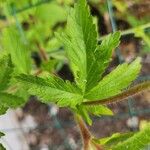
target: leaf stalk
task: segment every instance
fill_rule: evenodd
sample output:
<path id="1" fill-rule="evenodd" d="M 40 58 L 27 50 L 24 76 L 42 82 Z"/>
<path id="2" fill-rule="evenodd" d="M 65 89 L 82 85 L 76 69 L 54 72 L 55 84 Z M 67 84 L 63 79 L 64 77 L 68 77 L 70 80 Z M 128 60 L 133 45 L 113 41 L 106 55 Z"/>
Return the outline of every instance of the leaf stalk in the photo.
<path id="1" fill-rule="evenodd" d="M 83 150 L 90 150 L 90 145 L 94 146 L 96 150 L 105 150 L 100 146 L 102 145 L 97 144 L 92 141 L 92 137 L 93 137 L 90 132 L 88 128 L 84 122 L 81 116 L 77 114 L 75 115 L 75 119 L 79 127 L 81 136 L 82 136 L 83 146 Z"/>

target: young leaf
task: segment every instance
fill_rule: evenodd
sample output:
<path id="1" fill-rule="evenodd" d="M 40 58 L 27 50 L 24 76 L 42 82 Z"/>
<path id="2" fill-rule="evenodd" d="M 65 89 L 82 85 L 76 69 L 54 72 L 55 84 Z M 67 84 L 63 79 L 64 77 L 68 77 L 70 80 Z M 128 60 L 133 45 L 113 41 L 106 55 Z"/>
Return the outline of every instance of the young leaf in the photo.
<path id="1" fill-rule="evenodd" d="M 116 34 L 110 35 L 104 40 L 100 46 L 97 45 L 97 37 L 96 28 L 94 24 L 93 25 L 93 20 L 88 7 L 86 3 L 86 0 L 78 0 L 78 1 L 74 8 L 70 10 L 70 13 L 68 17 L 67 24 L 67 31 L 64 33 L 60 35 L 56 34 L 56 35 L 61 42 L 63 42 L 66 48 L 67 55 L 70 62 L 71 68 L 74 74 L 76 82 L 78 85 L 83 91 L 83 92 L 88 91 L 97 84 L 100 79 L 100 76 L 103 72 L 108 63 L 109 59 L 111 55 L 112 49 L 116 47 L 119 43 L 119 39 L 120 35 L 118 31 Z M 105 62 L 99 61 L 101 62 L 97 62 L 102 59 Z"/>
<path id="2" fill-rule="evenodd" d="M 113 112 L 105 106 L 101 105 L 94 106 L 80 105 L 81 106 L 77 106 L 77 111 L 85 120 L 89 125 L 92 125 L 92 120 L 90 118 L 89 114 L 96 115 L 96 116 L 105 115 L 113 115 Z"/>
<path id="3" fill-rule="evenodd" d="M 24 100 L 21 98 L 17 96 L 11 95 L 13 94 L 9 94 L 5 92 L 2 92 L 6 90 L 7 90 L 10 83 L 11 77 L 13 70 L 13 66 L 11 60 L 10 55 L 6 55 L 8 56 L 3 56 L 2 60 L 1 58 L 0 61 L 0 72 L 1 70 L 0 77 L 0 105 L 1 103 L 0 108 L 0 114 L 2 114 L 6 113 L 7 109 L 10 107 L 14 108 L 18 106 L 19 106 L 24 103 Z"/>
<path id="4" fill-rule="evenodd" d="M 2 115 L 6 113 L 9 108 L 10 107 L 4 106 L 2 103 L 0 106 L 0 115 Z"/>
<path id="5" fill-rule="evenodd" d="M 13 67 L 10 56 L 3 56 L 2 60 L 1 58 L 0 61 L 0 91 L 5 90 L 8 86 L 11 76 L 11 75 L 13 71 Z"/>
<path id="6" fill-rule="evenodd" d="M 95 106 L 85 106 L 88 112 L 92 114 L 97 116 L 104 115 L 113 115 L 113 112 L 105 106 L 103 105 L 99 105 Z"/>
<path id="7" fill-rule="evenodd" d="M 119 94 L 121 91 L 122 90 L 129 86 L 129 85 L 137 76 L 139 72 L 141 67 L 140 63 L 140 59 L 138 57 L 135 61 L 128 65 L 127 63 L 120 65 L 114 70 L 109 74 L 102 79 L 97 86 L 93 88 L 90 92 L 85 95 L 86 99 L 93 100 L 103 99 Z"/>
<path id="8" fill-rule="evenodd" d="M 0 104 L 4 106 L 4 108 L 7 107 L 5 108 L 12 107 L 10 108 L 15 108 L 21 105 L 26 101 L 20 97 L 10 94 L 2 92 L 0 92 Z"/>
<path id="9" fill-rule="evenodd" d="M 146 145 L 150 144 L 150 128 L 149 124 L 146 128 L 133 135 L 133 136 L 123 142 L 116 145 L 113 146 L 115 147 L 112 147 L 112 150 L 140 150 L 144 148 L 145 148 Z"/>
<path id="10" fill-rule="evenodd" d="M 96 138 L 92 139 L 95 143 L 102 145 L 103 145 L 108 149 L 109 149 L 113 146 L 121 142 L 123 142 L 134 135 L 134 132 L 129 132 L 127 133 L 122 133 L 124 134 L 120 133 L 116 133 L 111 136 L 112 137 L 107 137 L 99 139 L 94 139 Z"/>
<path id="11" fill-rule="evenodd" d="M 3 42 L 2 40 L 3 49 L 7 51 L 7 52 L 11 54 L 12 61 L 15 66 L 18 72 L 19 71 L 21 73 L 29 73 L 31 68 L 31 63 L 30 54 L 28 49 L 28 45 L 24 43 L 21 39 L 19 35 L 15 29 L 16 28 L 10 27 L 5 30 L 4 29 L 3 36 Z"/>
<path id="12" fill-rule="evenodd" d="M 53 72 L 54 69 L 57 63 L 57 60 L 53 59 L 51 60 L 50 60 L 47 62 L 43 62 L 41 65 L 41 69 L 45 71 L 52 72 Z"/>
<path id="13" fill-rule="evenodd" d="M 92 65 L 90 69 L 89 68 L 88 76 L 88 80 L 87 87 L 88 87 L 86 92 L 87 92 L 93 87 L 98 84 L 98 82 L 101 78 L 101 77 L 105 70 L 108 66 L 109 63 L 111 59 L 110 60 L 112 53 L 112 51 L 118 46 L 120 41 L 119 42 L 120 36 L 120 32 L 116 32 L 112 34 L 110 34 L 104 38 L 104 39 L 101 44 L 100 46 L 99 44 L 94 52 L 95 60 Z"/>
<path id="14" fill-rule="evenodd" d="M 68 106 L 73 107 L 77 104 L 79 104 L 81 103 L 83 99 L 80 91 L 77 87 L 69 82 L 65 82 L 59 78 L 55 76 L 55 77 L 50 75 L 46 78 L 36 77 L 35 76 L 22 74 L 16 78 L 21 81 L 25 87 L 27 87 L 30 94 L 39 96 L 42 100 L 44 102 L 54 102 L 58 103 L 59 106 Z"/>
<path id="15" fill-rule="evenodd" d="M 80 114 L 86 122 L 90 125 L 92 125 L 92 121 L 90 117 L 86 108 L 87 107 L 82 106 L 84 105 L 79 105 L 78 107 L 77 105 L 77 110 L 78 114 Z"/>

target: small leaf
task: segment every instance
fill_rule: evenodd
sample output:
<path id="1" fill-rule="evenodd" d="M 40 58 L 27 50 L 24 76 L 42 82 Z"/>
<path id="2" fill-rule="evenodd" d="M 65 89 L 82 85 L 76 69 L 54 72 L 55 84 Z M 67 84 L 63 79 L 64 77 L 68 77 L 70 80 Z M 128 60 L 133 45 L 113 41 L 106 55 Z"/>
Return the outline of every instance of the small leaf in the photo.
<path id="1" fill-rule="evenodd" d="M 134 134 L 134 135 L 123 142 L 113 146 L 112 149 L 113 150 L 140 150 L 144 148 L 149 144 L 150 144 L 150 127 L 149 124 L 146 128 Z"/>
<path id="2" fill-rule="evenodd" d="M 94 115 L 98 116 L 103 115 L 113 115 L 113 112 L 105 106 L 101 105 L 94 106 L 80 105 L 78 106 L 77 107 L 77 111 L 84 119 L 89 125 L 92 125 L 92 120 L 91 120 L 89 115 L 91 114 Z"/>
<path id="3" fill-rule="evenodd" d="M 0 144 L 0 150 L 6 150 L 1 143 Z M 0 133 L 0 138 L 4 136 L 5 134 L 1 132 Z"/>
<path id="4" fill-rule="evenodd" d="M 102 115 L 113 115 L 113 112 L 105 106 L 103 105 L 99 105 L 95 106 L 85 106 L 88 112 L 92 114 L 97 116 Z"/>
<path id="5" fill-rule="evenodd" d="M 49 60 L 48 62 L 43 62 L 41 66 L 42 70 L 50 72 L 53 72 L 54 70 L 55 65 L 56 67 L 57 62 L 54 58 L 53 60 Z"/>
<path id="6" fill-rule="evenodd" d="M 113 51 L 119 44 L 120 43 L 119 38 L 120 40 L 120 32 L 116 32 L 112 34 L 110 34 L 104 38 L 101 44 L 97 46 L 97 47 L 94 52 L 95 60 L 93 60 L 93 62 L 88 72 L 87 79 L 87 83 L 86 87 L 87 85 L 86 92 L 87 92 L 91 89 L 98 84 L 98 82 L 101 78 L 101 77 L 105 70 L 108 66 L 109 63 L 111 59 L 110 60 Z"/>
<path id="7" fill-rule="evenodd" d="M 0 115 L 2 115 L 6 113 L 8 109 L 8 107 L 7 107 L 2 104 L 0 106 Z"/>
<path id="8" fill-rule="evenodd" d="M 21 75 L 17 77 L 16 78 L 23 83 L 24 86 L 28 88 L 28 90 L 31 95 L 35 95 L 39 96 L 40 99 L 41 97 L 42 102 L 49 103 L 49 102 L 53 102 L 58 103 L 59 106 L 67 106 L 76 107 L 74 106 L 82 102 L 83 99 L 81 93 L 80 89 L 73 84 L 72 85 L 69 81 L 67 82 L 66 80 L 66 82 L 59 78 L 58 77 L 49 75 L 47 78 L 35 77 L 36 76 L 21 74 L 23 75 Z"/>
<path id="9" fill-rule="evenodd" d="M 126 133 L 122 133 L 124 134 L 117 133 L 113 134 L 110 138 L 105 138 L 100 140 L 104 143 L 105 140 L 105 145 L 110 146 L 108 147 L 113 146 L 117 144 L 126 140 L 134 135 L 134 133 L 133 132 L 130 132 Z"/>
<path id="10" fill-rule="evenodd" d="M 91 120 L 87 110 L 86 107 L 82 106 L 84 105 L 80 105 L 76 108 L 79 109 L 77 111 L 84 119 L 89 125 L 92 125 L 92 120 Z"/>
<path id="11" fill-rule="evenodd" d="M 29 73 L 31 68 L 31 58 L 30 53 L 28 49 L 29 46 L 22 41 L 20 36 L 17 32 L 14 27 L 10 27 L 6 29 L 5 29 L 3 33 L 3 42 L 2 40 L 3 49 L 4 49 L 9 53 L 10 53 L 12 60 L 12 61 L 15 66 L 18 72 L 19 71 L 21 73 Z"/>
<path id="12" fill-rule="evenodd" d="M 5 90 L 7 88 L 8 88 L 9 83 L 11 78 L 11 75 L 13 71 L 13 67 L 10 56 L 3 56 L 2 60 L 1 58 L 0 61 L 0 91 Z"/>
<path id="13" fill-rule="evenodd" d="M 127 133 L 122 133 L 124 134 L 120 133 L 116 133 L 114 134 L 110 137 L 103 138 L 99 139 L 95 138 L 92 139 L 92 144 L 93 142 L 95 146 L 95 144 L 98 146 L 103 147 L 103 149 L 110 150 L 112 150 L 112 147 L 115 145 L 125 141 L 126 140 L 134 135 L 134 133 L 133 132 L 129 132 Z"/>
<path id="14" fill-rule="evenodd" d="M 141 67 L 140 63 L 140 59 L 138 57 L 135 61 L 128 65 L 127 63 L 120 65 L 114 70 L 103 78 L 96 87 L 93 88 L 90 92 L 85 95 L 86 99 L 93 100 L 103 99 L 119 94 L 121 91 L 122 90 L 129 86 L 129 85 L 137 76 L 139 72 Z"/>
<path id="15" fill-rule="evenodd" d="M 5 110 L 5 106 L 7 108 L 8 107 L 15 108 L 23 104 L 24 104 L 25 100 L 20 97 L 10 94 L 2 92 L 0 92 L 0 102 L 2 106 L 3 104 Z"/>

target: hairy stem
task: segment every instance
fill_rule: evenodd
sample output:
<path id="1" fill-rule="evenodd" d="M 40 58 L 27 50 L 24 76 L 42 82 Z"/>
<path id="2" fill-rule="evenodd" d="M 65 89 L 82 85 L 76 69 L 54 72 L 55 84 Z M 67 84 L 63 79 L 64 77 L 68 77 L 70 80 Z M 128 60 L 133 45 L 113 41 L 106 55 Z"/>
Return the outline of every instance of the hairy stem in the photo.
<path id="1" fill-rule="evenodd" d="M 150 81 L 146 81 L 148 82 L 141 83 L 121 93 L 115 96 L 109 98 L 93 101 L 91 101 L 83 102 L 84 105 L 96 105 L 103 104 L 107 104 L 120 101 L 124 100 L 128 98 L 136 95 L 146 90 L 150 89 Z"/>
<path id="2" fill-rule="evenodd" d="M 77 115 L 75 116 L 76 120 L 76 121 L 80 129 L 81 137 L 82 135 L 83 145 L 83 149 L 85 150 L 89 150 L 89 148 L 91 137 L 90 131 L 88 129 L 86 125 L 81 117 L 82 116 Z"/>
<path id="3" fill-rule="evenodd" d="M 37 43 L 37 46 L 39 49 L 40 54 L 43 60 L 46 62 L 48 61 L 48 57 L 46 53 L 44 47 L 43 49 L 37 41 L 36 45 Z"/>
<path id="4" fill-rule="evenodd" d="M 148 24 L 141 25 L 137 27 L 129 29 L 122 31 L 121 32 L 121 36 L 123 36 L 131 34 L 135 34 L 136 29 L 139 28 L 143 30 L 150 28 L 150 23 L 146 23 Z M 107 35 L 105 35 L 103 36 L 98 40 L 100 41 L 104 39 Z"/>
<path id="5" fill-rule="evenodd" d="M 82 137 L 83 145 L 83 150 L 90 150 L 90 144 L 92 144 L 95 148 L 97 150 L 104 150 L 101 145 L 97 144 L 92 141 L 92 136 L 89 130 L 83 120 L 80 115 L 76 115 L 75 118 L 78 125 L 80 129 L 80 133 Z"/>

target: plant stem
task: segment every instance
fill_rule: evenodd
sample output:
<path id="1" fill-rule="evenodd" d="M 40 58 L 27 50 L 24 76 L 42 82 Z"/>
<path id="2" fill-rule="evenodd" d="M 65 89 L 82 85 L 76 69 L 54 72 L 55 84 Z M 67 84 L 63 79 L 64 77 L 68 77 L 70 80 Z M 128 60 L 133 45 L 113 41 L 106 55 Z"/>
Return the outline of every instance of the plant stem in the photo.
<path id="1" fill-rule="evenodd" d="M 111 103 L 116 102 L 127 99 L 128 98 L 136 95 L 146 90 L 150 89 L 150 81 L 146 81 L 148 82 L 141 83 L 121 93 L 115 96 L 108 98 L 99 100 L 91 101 L 83 102 L 84 105 L 96 105 L 103 104 L 107 104 Z"/>
<path id="2" fill-rule="evenodd" d="M 85 150 L 89 150 L 90 140 L 91 142 L 91 136 L 90 132 L 87 127 L 82 118 L 81 119 L 81 115 L 80 117 L 77 113 L 77 115 L 75 115 L 75 118 L 78 125 L 80 129 L 81 137 L 82 135 L 83 145 L 83 149 Z"/>
<path id="3" fill-rule="evenodd" d="M 135 34 L 136 29 L 139 28 L 143 30 L 150 28 L 150 23 L 148 23 L 143 25 L 142 25 L 129 29 L 123 31 L 119 31 L 121 32 L 121 36 L 124 36 L 130 34 Z M 107 35 L 105 35 L 101 37 L 98 41 L 100 41 L 104 39 Z"/>
<path id="4" fill-rule="evenodd" d="M 49 62 L 47 61 L 49 60 L 44 48 L 42 48 L 38 42 L 36 44 L 39 49 L 40 54 L 42 58 L 45 62 Z"/>
<path id="5" fill-rule="evenodd" d="M 94 146 L 96 150 L 104 150 L 101 145 L 97 144 L 92 141 L 92 136 L 88 128 L 84 122 L 81 116 L 77 114 L 75 115 L 75 119 L 79 127 L 81 136 L 82 136 L 83 146 L 83 150 L 90 150 L 90 144 Z"/>

